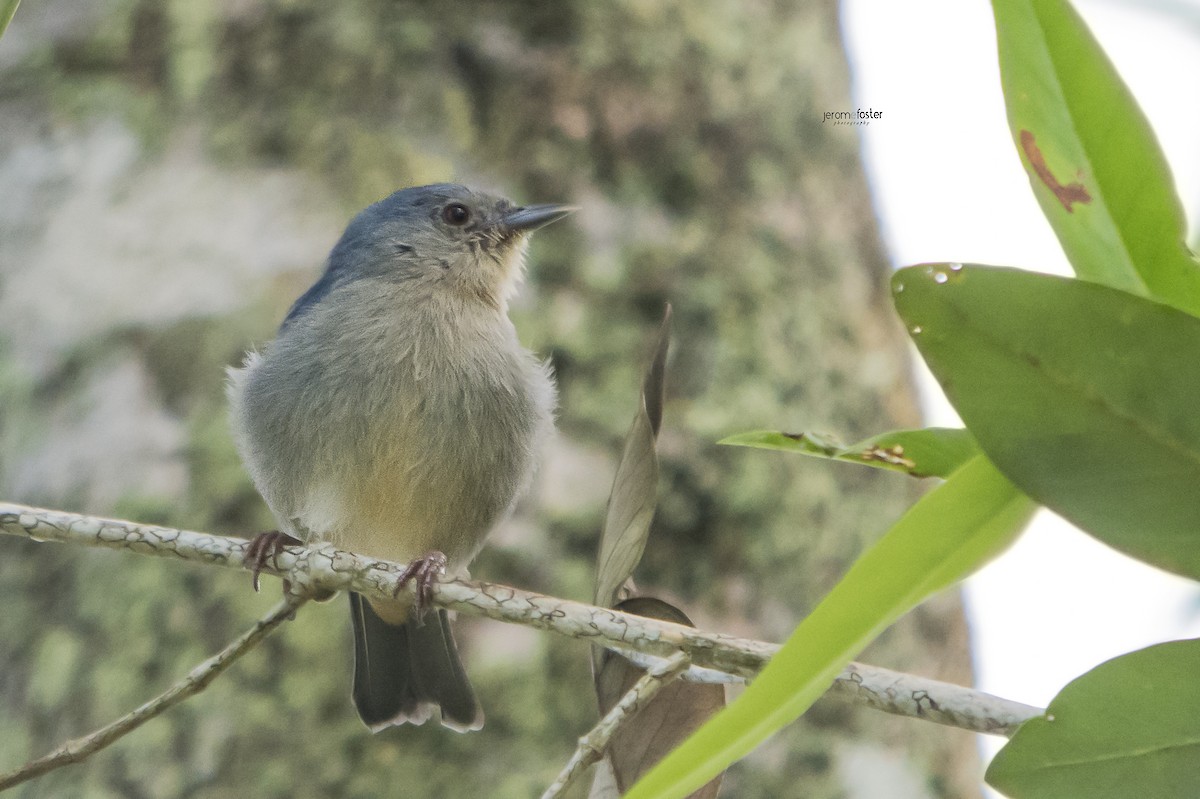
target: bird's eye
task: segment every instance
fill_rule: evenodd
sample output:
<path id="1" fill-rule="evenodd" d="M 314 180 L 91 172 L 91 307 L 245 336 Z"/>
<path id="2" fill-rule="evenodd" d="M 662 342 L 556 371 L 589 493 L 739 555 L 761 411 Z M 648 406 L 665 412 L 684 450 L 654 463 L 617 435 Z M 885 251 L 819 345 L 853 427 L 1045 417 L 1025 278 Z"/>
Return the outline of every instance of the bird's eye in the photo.
<path id="1" fill-rule="evenodd" d="M 471 215 L 470 210 L 463 203 L 451 203 L 444 208 L 442 212 L 442 217 L 443 221 L 452 226 L 461 226 L 465 225 L 470 221 Z"/>

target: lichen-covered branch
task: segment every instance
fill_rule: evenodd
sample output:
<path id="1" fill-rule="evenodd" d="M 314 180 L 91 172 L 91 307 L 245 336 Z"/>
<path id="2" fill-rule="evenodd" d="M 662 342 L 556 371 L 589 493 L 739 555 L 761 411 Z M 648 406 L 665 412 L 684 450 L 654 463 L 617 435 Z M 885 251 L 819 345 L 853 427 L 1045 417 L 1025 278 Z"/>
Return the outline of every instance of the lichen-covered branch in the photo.
<path id="1" fill-rule="evenodd" d="M 604 646 L 628 655 L 637 651 L 665 659 L 682 650 L 694 665 L 685 675 L 704 680 L 704 669 L 751 679 L 778 649 L 778 645 L 714 633 L 491 583 L 446 579 L 435 585 L 434 604 L 463 613 L 531 626 Z M 850 664 L 834 682 L 833 693 L 884 711 L 976 731 L 1002 735 L 1010 735 L 1020 723 L 1043 712 L 1039 709 L 954 685 L 859 664 Z M 42 540 L 120 549 L 241 569 L 252 568 L 246 558 L 248 540 L 0 503 L 0 532 Z M 287 578 L 298 595 L 307 596 L 348 589 L 379 598 L 392 597 L 403 566 L 318 545 L 288 547 L 262 571 Z"/>
<path id="2" fill-rule="evenodd" d="M 8 773 L 0 774 L 0 792 L 65 765 L 79 762 L 100 750 L 186 699 L 204 690 L 214 679 L 292 615 L 305 599 L 289 597 L 279 603 L 253 626 L 229 644 L 220 652 L 201 663 L 185 677 L 163 693 L 109 724 L 83 737 L 69 741 L 50 753 Z"/>
<path id="3" fill-rule="evenodd" d="M 873 666 L 851 662 L 846 666 L 831 686 L 830 695 L 842 697 L 887 713 L 932 721 L 940 724 L 993 735 L 1011 736 L 1023 722 L 1043 713 L 1043 709 L 961 686 Z"/>
<path id="4" fill-rule="evenodd" d="M 846 699 L 890 714 L 921 719 L 976 732 L 1010 737 L 1023 722 L 1043 713 L 1042 709 L 982 692 L 971 688 L 874 666 L 852 662 L 846 666 L 830 687 L 829 697 Z M 692 666 L 680 674 L 680 679 L 690 682 L 713 684 L 744 683 L 746 678 L 711 669 Z M 615 650 L 644 670 L 664 663 L 664 658 L 614 646 Z"/>

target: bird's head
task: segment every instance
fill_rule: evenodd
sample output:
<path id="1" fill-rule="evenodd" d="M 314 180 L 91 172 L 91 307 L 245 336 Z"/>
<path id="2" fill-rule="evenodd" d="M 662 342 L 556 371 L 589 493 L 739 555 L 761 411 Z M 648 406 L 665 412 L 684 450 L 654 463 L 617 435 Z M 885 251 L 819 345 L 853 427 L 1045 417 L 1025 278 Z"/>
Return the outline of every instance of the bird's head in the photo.
<path id="1" fill-rule="evenodd" d="M 555 204 L 517 206 L 509 200 L 455 184 L 437 184 L 403 189 L 363 210 L 353 219 L 330 255 L 324 276 L 296 303 L 288 317 L 289 322 L 342 285 L 367 279 L 406 284 L 415 300 L 452 296 L 468 302 L 477 300 L 502 311 L 521 276 L 529 233 L 568 215 L 574 208 Z"/>

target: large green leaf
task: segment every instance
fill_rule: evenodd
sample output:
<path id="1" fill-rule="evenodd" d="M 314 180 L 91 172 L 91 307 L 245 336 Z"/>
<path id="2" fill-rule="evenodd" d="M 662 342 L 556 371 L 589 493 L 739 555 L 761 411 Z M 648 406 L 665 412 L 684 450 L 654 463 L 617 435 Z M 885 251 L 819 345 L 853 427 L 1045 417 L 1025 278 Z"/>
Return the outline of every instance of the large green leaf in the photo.
<path id="1" fill-rule="evenodd" d="M 1008 477 L 1030 495 L 1110 545 L 1169 570 L 1195 577 L 1200 576 L 1200 385 L 1200 320 L 1173 308 L 1097 284 L 1003 268 L 953 265 L 927 265 L 901 269 L 893 279 L 894 302 L 926 361 L 985 452 Z"/>
<path id="2" fill-rule="evenodd" d="M 678 799 L 698 787 L 804 712 L 829 686 L 844 665 L 893 622 L 928 597 L 962 579 L 1008 546 L 1025 524 L 1036 506 L 992 466 L 985 456 L 979 455 L 911 507 L 886 535 L 858 559 L 843 578 L 791 635 L 788 641 L 745 692 L 660 763 L 634 787 L 625 799 Z"/>
<path id="3" fill-rule="evenodd" d="M 915 477 L 935 476 L 945 478 L 980 452 L 970 432 L 960 428 L 926 428 L 915 430 L 898 430 L 880 434 L 847 446 L 827 435 L 816 433 L 787 433 L 775 431 L 753 431 L 728 437 L 717 443 L 785 451 L 904 472 Z"/>
<path id="4" fill-rule="evenodd" d="M 1186 223 L 1169 168 L 1145 116 L 1085 24 L 1065 0 L 994 0 L 1000 67 L 1010 129 L 1035 194 L 1079 277 L 1155 298 L 1200 316 L 1200 271 L 1185 244 Z"/>
<path id="5" fill-rule="evenodd" d="M 1200 641 L 1190 640 L 1160 644 L 1110 660 L 1067 685 L 1050 704 L 1044 716 L 1027 721 L 989 766 L 986 781 L 1014 799 L 1126 799 L 1130 797 L 1187 797 L 1200 795 L 1200 694 L 1195 687 L 1200 669 Z"/>

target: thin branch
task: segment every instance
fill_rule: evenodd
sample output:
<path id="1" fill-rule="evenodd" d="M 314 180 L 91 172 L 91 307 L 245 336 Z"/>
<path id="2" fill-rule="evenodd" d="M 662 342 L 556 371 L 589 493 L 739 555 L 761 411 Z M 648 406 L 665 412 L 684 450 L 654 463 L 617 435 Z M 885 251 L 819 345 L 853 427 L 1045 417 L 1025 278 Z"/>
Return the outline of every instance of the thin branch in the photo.
<path id="1" fill-rule="evenodd" d="M 555 780 L 542 795 L 542 799 L 559 799 L 565 795 L 570 785 L 590 767 L 601 760 L 611 739 L 624 723 L 631 719 L 650 702 L 659 691 L 689 667 L 689 660 L 683 652 L 678 652 L 651 667 L 601 720 L 584 736 L 580 738 L 576 751 Z"/>
<path id="2" fill-rule="evenodd" d="M 496 584 L 446 578 L 435 583 L 433 604 L 471 615 L 527 625 L 606 646 L 616 644 L 665 657 L 682 648 L 699 665 L 752 678 L 778 649 L 778 645 L 696 630 L 688 626 L 660 621 Z M 0 504 L 0 531 L 44 541 L 57 541 L 206 563 L 236 569 L 252 569 L 246 557 L 249 540 L 8 504 Z M 288 546 L 266 564 L 262 572 L 286 578 L 301 595 L 310 596 L 349 590 L 380 599 L 394 597 L 403 565 L 340 551 L 324 543 L 310 546 Z"/>
<path id="3" fill-rule="evenodd" d="M 833 682 L 829 695 L 844 698 L 890 714 L 921 719 L 980 733 L 1011 737 L 1022 723 L 1043 713 L 1043 709 L 954 684 L 920 677 L 869 665 L 851 662 Z"/>
<path id="4" fill-rule="evenodd" d="M 1009 737 L 1023 722 L 1043 713 L 1043 709 L 954 684 L 869 665 L 852 662 L 846 666 L 830 687 L 828 697 L 844 699 L 890 714 L 920 719 L 975 732 Z M 746 683 L 745 678 L 714 670 L 692 666 L 680 674 L 680 679 L 689 682 L 708 684 Z M 647 670 L 666 661 L 662 658 L 629 649 L 611 647 L 637 666 Z"/>
<path id="5" fill-rule="evenodd" d="M 296 609 L 306 600 L 289 596 L 279 603 L 252 627 L 229 644 L 220 652 L 204 661 L 180 681 L 158 696 L 113 722 L 83 737 L 65 743 L 56 750 L 21 767 L 0 776 L 0 792 L 68 764 L 77 763 L 121 738 L 184 700 L 201 692 L 234 662 L 259 643 L 282 623 L 293 616 Z"/>
<path id="6" fill-rule="evenodd" d="M 688 674 L 701 674 L 707 669 L 752 679 L 778 650 L 779 645 L 705 632 L 694 628 L 489 583 L 444 578 L 434 586 L 433 603 L 462 613 L 530 626 L 594 643 L 625 654 L 640 652 L 664 658 L 683 650 L 694 665 Z M 885 711 L 980 732 L 1009 736 L 1021 722 L 1043 713 L 1041 709 L 995 697 L 970 689 L 852 662 L 835 681 L 835 692 L 856 702 Z M 0 531 L 39 540 L 51 540 L 196 561 L 232 568 L 249 569 L 245 556 L 248 540 L 0 503 Z M 288 579 L 299 595 L 308 596 L 350 589 L 377 598 L 393 597 L 403 565 L 356 555 L 322 545 L 288 547 L 263 570 Z"/>

